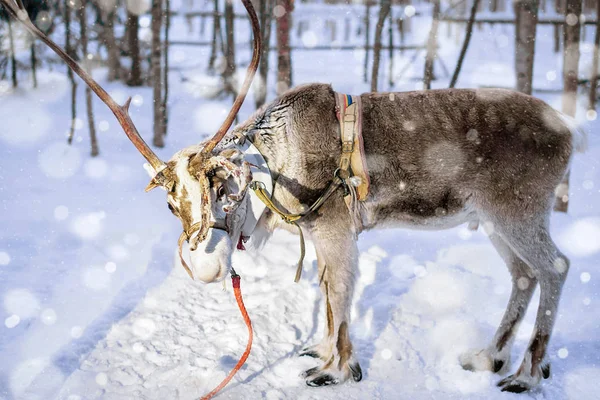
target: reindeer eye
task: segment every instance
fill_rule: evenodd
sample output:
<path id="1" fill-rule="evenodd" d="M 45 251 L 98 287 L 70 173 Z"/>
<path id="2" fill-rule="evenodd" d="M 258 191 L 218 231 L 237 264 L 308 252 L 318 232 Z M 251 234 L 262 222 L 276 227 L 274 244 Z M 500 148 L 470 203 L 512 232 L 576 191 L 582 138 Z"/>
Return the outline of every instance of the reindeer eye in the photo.
<path id="1" fill-rule="evenodd" d="M 225 195 L 225 189 L 224 185 L 221 185 L 218 190 L 217 193 L 217 195 L 219 198 Z"/>

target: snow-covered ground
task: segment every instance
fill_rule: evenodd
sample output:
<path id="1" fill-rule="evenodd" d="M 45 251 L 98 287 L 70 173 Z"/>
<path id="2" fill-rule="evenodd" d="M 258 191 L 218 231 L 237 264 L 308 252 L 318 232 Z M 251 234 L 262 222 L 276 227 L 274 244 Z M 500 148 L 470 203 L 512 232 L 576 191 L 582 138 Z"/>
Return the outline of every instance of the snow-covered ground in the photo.
<path id="1" fill-rule="evenodd" d="M 204 285 L 191 282 L 175 258 L 175 248 L 181 225 L 168 211 L 162 192 L 143 193 L 148 178 L 141 167 L 142 160 L 103 104 L 95 102 L 101 156 L 92 160 L 88 155 L 87 120 L 81 119 L 73 147 L 64 144 L 69 122 L 69 87 L 62 68 L 40 71 L 40 87 L 33 91 L 25 81 L 16 92 L 0 80 L 0 399 L 196 399 L 211 389 L 233 367 L 245 346 L 247 335 L 230 287 L 223 293 L 221 285 Z M 590 150 L 574 158 L 569 215 L 553 215 L 552 234 L 572 263 L 550 349 L 553 377 L 534 393 L 519 395 L 500 393 L 495 386 L 498 375 L 463 371 L 457 357 L 465 349 L 485 346 L 497 327 L 507 302 L 510 289 L 509 273 L 481 230 L 473 233 L 464 226 L 441 232 L 394 230 L 368 232 L 360 237 L 360 276 L 353 305 L 351 333 L 364 374 L 363 382 L 325 388 L 308 388 L 298 374 L 315 364 L 313 360 L 295 357 L 302 347 L 318 342 L 323 333 L 323 306 L 317 282 L 314 252 L 309 243 L 303 280 L 293 284 L 294 262 L 299 254 L 297 236 L 278 231 L 262 253 L 236 252 L 233 265 L 242 276 L 242 291 L 256 334 L 250 360 L 218 398 L 231 399 L 496 399 L 522 398 L 586 400 L 600 398 L 600 271 L 600 140 L 596 134 L 599 122 L 582 110 L 587 99 L 582 93 L 578 118 L 590 130 Z M 218 127 L 231 101 L 206 98 L 216 80 L 204 73 L 209 49 L 174 48 L 170 123 L 166 149 L 156 151 L 165 159 L 181 147 L 198 142 Z M 512 31 L 507 25 L 475 31 L 458 86 L 513 86 Z M 368 91 L 368 85 L 362 82 L 363 51 L 331 51 L 294 53 L 294 83 L 329 82 L 340 92 L 357 93 Z M 560 56 L 552 53 L 552 30 L 540 27 L 534 86 L 543 89 L 560 89 Z M 151 131 L 151 89 L 106 85 L 118 102 L 133 94 L 132 118 L 147 139 Z M 513 371 L 517 367 L 532 330 L 536 301 L 522 324 L 513 353 Z M 457 54 L 456 39 L 445 37 L 446 25 L 440 25 L 441 59 L 452 70 Z M 318 23 L 298 40 L 309 46 L 326 33 L 319 9 L 301 11 Z M 411 90 L 421 84 L 413 78 L 422 76 L 422 57 L 418 57 L 393 90 Z M 430 23 L 422 17 L 413 23 L 414 33 L 406 42 L 422 43 Z M 411 60 L 414 52 L 396 56 L 394 71 L 398 74 Z M 560 92 L 535 93 L 556 107 L 560 107 Z M 583 45 L 582 72 L 587 74 L 591 46 Z M 437 64 L 439 75 L 434 87 L 446 87 L 448 79 Z M 246 118 L 254 109 L 251 95 L 239 116 Z M 187 38 L 184 24 L 175 24 L 174 37 Z M 387 61 L 384 57 L 381 83 L 387 86 Z M 239 23 L 239 38 L 247 38 L 245 25 Z M 238 51 L 241 62 L 249 60 L 247 51 Z M 103 82 L 105 71 L 97 70 L 95 75 Z M 79 115 L 84 118 L 82 92 Z"/>

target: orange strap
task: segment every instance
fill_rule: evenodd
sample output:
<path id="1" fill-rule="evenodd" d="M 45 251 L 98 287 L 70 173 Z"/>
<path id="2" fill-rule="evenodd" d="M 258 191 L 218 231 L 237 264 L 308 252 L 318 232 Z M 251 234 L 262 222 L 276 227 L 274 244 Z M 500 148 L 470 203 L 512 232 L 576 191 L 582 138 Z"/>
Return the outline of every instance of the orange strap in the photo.
<path id="1" fill-rule="evenodd" d="M 245 350 L 241 358 L 225 379 L 215 388 L 209 393 L 202 397 L 200 400 L 207 400 L 212 398 L 217 393 L 225 387 L 246 361 L 250 353 L 253 340 L 253 331 L 251 321 L 244 305 L 240 287 L 240 276 L 236 274 L 232 268 L 232 280 L 233 288 L 236 300 L 241 313 L 247 326 L 249 335 L 248 342 Z"/>

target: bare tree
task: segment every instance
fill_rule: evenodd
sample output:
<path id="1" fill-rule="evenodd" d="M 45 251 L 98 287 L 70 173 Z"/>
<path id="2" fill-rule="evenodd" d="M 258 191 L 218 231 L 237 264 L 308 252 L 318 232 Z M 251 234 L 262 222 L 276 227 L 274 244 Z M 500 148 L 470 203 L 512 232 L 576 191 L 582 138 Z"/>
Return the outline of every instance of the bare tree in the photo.
<path id="1" fill-rule="evenodd" d="M 394 59 L 393 44 L 394 46 L 393 37 L 393 30 L 394 26 L 393 21 L 393 14 L 390 10 L 389 16 L 388 35 L 389 47 L 388 52 L 389 57 L 388 68 L 388 82 L 390 87 L 394 86 L 393 72 L 394 66 Z"/>
<path id="2" fill-rule="evenodd" d="M 91 156 L 94 157 L 99 154 L 99 150 L 94 119 L 92 97 L 92 91 L 90 87 L 86 86 L 85 92 L 88 124 L 91 146 Z M 80 25 L 80 39 L 82 48 L 82 52 L 84 68 L 87 72 L 91 74 L 90 63 L 88 57 L 88 48 L 87 25 L 87 15 L 85 2 L 82 5 L 78 12 Z"/>
<path id="3" fill-rule="evenodd" d="M 454 88 L 457 82 L 466 54 L 472 35 L 472 31 L 475 19 L 476 14 L 481 0 L 473 0 L 473 4 L 470 12 L 470 16 L 466 28 L 465 39 L 458 59 L 457 64 L 450 83 L 449 87 Z"/>
<path id="4" fill-rule="evenodd" d="M 515 57 L 516 89 L 527 94 L 531 94 L 532 90 L 533 72 L 535 49 L 535 43 L 539 4 L 539 0 L 519 0 L 514 3 L 514 10 L 516 18 L 515 25 Z"/>
<path id="5" fill-rule="evenodd" d="M 123 78 L 123 74 L 120 57 L 120 49 L 116 39 L 114 29 L 116 14 L 116 0 L 112 1 L 103 0 L 98 2 L 98 7 L 100 11 L 100 20 L 102 24 L 102 28 L 100 34 L 103 42 L 106 47 L 108 59 L 107 61 L 108 67 L 108 80 L 111 81 L 119 80 Z"/>
<path id="6" fill-rule="evenodd" d="M 71 86 L 71 121 L 69 133 L 67 141 L 71 145 L 74 137 L 77 111 L 76 103 L 77 85 L 77 81 L 75 80 L 73 71 L 68 67 L 67 73 Z M 71 42 L 72 38 L 71 27 L 71 4 L 69 0 L 65 0 L 64 5 L 65 38 L 65 51 L 72 59 L 77 59 L 75 50 Z"/>
<path id="7" fill-rule="evenodd" d="M 162 0 L 153 0 L 151 12 L 152 16 L 151 27 L 152 36 L 151 63 L 151 72 L 153 87 L 153 116 L 154 126 L 153 145 L 159 147 L 164 147 L 164 129 L 163 124 L 164 120 L 164 116 L 162 108 L 162 73 L 161 69 L 162 57 L 162 52 L 161 33 L 163 13 L 162 6 Z"/>
<path id="8" fill-rule="evenodd" d="M 14 35 L 12 27 L 12 23 L 10 18 L 8 18 L 8 25 L 9 43 L 11 62 L 11 72 L 12 84 L 13 88 L 18 88 L 17 71 L 17 65 L 15 52 Z"/>
<path id="9" fill-rule="evenodd" d="M 141 86 L 143 82 L 142 81 L 141 62 L 139 42 L 139 16 L 128 9 L 127 12 L 127 25 L 126 29 L 130 55 L 131 59 L 131 67 L 128 79 L 126 83 L 130 86 Z"/>
<path id="10" fill-rule="evenodd" d="M 277 4 L 280 8 L 282 15 L 275 15 L 277 18 L 276 22 L 277 36 L 278 67 L 277 72 L 277 94 L 281 94 L 292 85 L 292 69 L 290 43 L 291 15 L 293 8 L 293 0 L 276 0 Z"/>
<path id="11" fill-rule="evenodd" d="M 576 106 L 578 83 L 578 73 L 580 53 L 579 45 L 581 32 L 581 25 L 580 16 L 582 12 L 582 0 L 566 0 L 564 32 L 563 85 L 562 110 L 568 116 L 575 117 L 576 113 Z M 570 173 L 568 172 L 556 191 L 555 211 L 563 212 L 567 212 L 568 208 L 568 199 L 569 177 Z"/>
<path id="12" fill-rule="evenodd" d="M 35 48 L 35 43 L 32 39 L 32 43 L 30 45 L 30 57 L 31 63 L 32 77 L 33 87 L 37 89 L 37 75 L 36 71 L 37 65 L 37 60 Z"/>
<path id="13" fill-rule="evenodd" d="M 589 102 L 588 109 L 591 110 L 595 110 L 596 106 L 597 98 L 597 91 L 599 59 L 600 37 L 600 1 L 596 0 L 596 29 L 594 43 L 594 47 L 592 67 L 590 82 Z"/>
<path id="14" fill-rule="evenodd" d="M 226 64 L 222 74 L 223 78 L 225 92 L 232 93 L 235 98 L 236 94 L 236 90 L 234 82 L 234 77 L 236 68 L 235 59 L 234 15 L 233 5 L 232 0 L 225 0 L 224 17 L 225 15 L 225 40 L 226 44 L 225 59 Z"/>
<path id="15" fill-rule="evenodd" d="M 223 41 L 221 38 L 221 28 L 220 23 L 219 4 L 219 0 L 214 0 L 213 28 L 213 32 L 211 44 L 211 53 L 209 58 L 208 67 L 209 71 L 214 71 L 215 63 L 217 56 L 219 39 L 221 44 L 221 47 L 223 47 Z"/>
<path id="16" fill-rule="evenodd" d="M 255 91 L 255 102 L 257 108 L 261 107 L 266 101 L 268 82 L 269 51 L 271 34 L 272 16 L 272 12 L 273 0 L 260 0 L 259 4 L 260 6 L 259 14 L 262 42 L 261 57 L 259 67 L 259 84 Z"/>
<path id="17" fill-rule="evenodd" d="M 379 15 L 375 33 L 373 55 L 373 64 L 371 80 L 371 92 L 377 92 L 379 70 L 381 50 L 382 46 L 382 34 L 385 21 L 387 17 L 390 12 L 391 4 L 391 0 L 381 0 Z"/>
<path id="18" fill-rule="evenodd" d="M 363 78 L 365 83 L 368 82 L 368 67 L 369 59 L 370 37 L 370 9 L 373 4 L 372 4 L 371 0 L 366 0 L 365 23 L 365 51 L 364 70 L 364 74 Z"/>
<path id="19" fill-rule="evenodd" d="M 432 26 L 431 26 L 427 44 L 427 51 L 425 64 L 423 85 L 424 89 L 430 89 L 434 73 L 434 62 L 436 57 L 437 45 L 437 35 L 439 23 L 440 11 L 440 0 L 433 0 Z"/>
<path id="20" fill-rule="evenodd" d="M 171 21 L 170 4 L 170 0 L 165 0 L 165 7 L 166 11 L 165 22 L 164 56 L 164 71 L 163 84 L 164 90 L 162 102 L 163 122 L 163 135 L 166 136 L 168 129 L 168 106 L 169 84 L 169 36 Z"/>

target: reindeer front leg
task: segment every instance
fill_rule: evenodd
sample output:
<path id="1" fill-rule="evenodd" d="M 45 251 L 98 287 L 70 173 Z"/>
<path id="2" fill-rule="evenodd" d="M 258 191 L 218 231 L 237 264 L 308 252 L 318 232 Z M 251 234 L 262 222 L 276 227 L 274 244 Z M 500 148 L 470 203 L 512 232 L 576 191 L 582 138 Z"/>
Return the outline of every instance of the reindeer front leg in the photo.
<path id="1" fill-rule="evenodd" d="M 325 362 L 322 366 L 309 369 L 303 374 L 309 386 L 323 386 L 340 383 L 352 376 L 355 381 L 360 381 L 362 377 L 361 369 L 353 354 L 353 347 L 349 336 L 350 325 L 350 310 L 357 267 L 358 251 L 352 232 L 349 226 L 342 229 L 338 220 L 335 224 L 320 224 L 311 233 L 316 247 L 319 269 L 320 286 L 324 297 L 326 321 L 325 337 L 320 344 L 304 350 L 301 355 L 306 355 L 319 358 Z"/>

